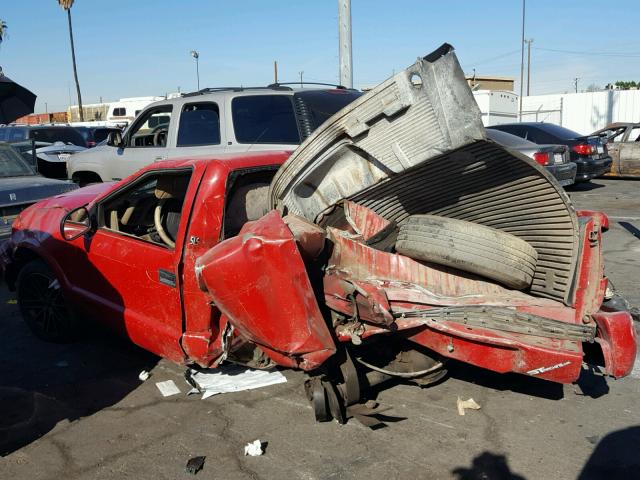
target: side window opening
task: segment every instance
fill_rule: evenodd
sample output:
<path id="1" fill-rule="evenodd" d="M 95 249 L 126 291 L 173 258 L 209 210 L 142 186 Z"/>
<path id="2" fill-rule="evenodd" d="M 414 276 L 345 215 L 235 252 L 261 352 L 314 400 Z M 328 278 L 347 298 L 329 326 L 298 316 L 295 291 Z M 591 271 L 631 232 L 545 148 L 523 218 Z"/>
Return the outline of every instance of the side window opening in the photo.
<path id="1" fill-rule="evenodd" d="M 192 172 L 169 172 L 150 175 L 145 177 L 125 191 L 108 200 L 100 207 L 99 220 L 99 227 L 117 232 L 169 248 L 174 248 L 181 219 L 183 205 Z"/>
<path id="2" fill-rule="evenodd" d="M 291 97 L 287 95 L 251 95 L 249 96 L 241 96 L 233 98 L 231 106 L 232 110 L 232 121 L 236 139 L 239 144 L 300 144 L 300 135 L 293 108 Z"/>
<path id="3" fill-rule="evenodd" d="M 127 145 L 130 147 L 166 147 L 168 135 L 168 131 L 171 117 L 172 105 L 166 105 L 149 110 L 140 117 L 133 126 L 128 134 Z"/>
<path id="4" fill-rule="evenodd" d="M 188 104 L 184 106 L 181 114 L 177 140 L 177 146 L 191 146 L 214 145 L 220 144 L 220 118 L 218 105 L 210 102 Z"/>
<path id="5" fill-rule="evenodd" d="M 114 108 L 113 112 L 113 116 L 116 117 L 122 117 L 126 116 L 126 108 L 120 107 L 116 108 Z"/>
<path id="6" fill-rule="evenodd" d="M 268 194 L 269 186 L 279 166 L 273 166 L 232 172 L 228 180 L 222 232 L 222 238 L 229 238 L 238 234 L 244 224 L 250 221 L 257 220 L 270 211 Z"/>

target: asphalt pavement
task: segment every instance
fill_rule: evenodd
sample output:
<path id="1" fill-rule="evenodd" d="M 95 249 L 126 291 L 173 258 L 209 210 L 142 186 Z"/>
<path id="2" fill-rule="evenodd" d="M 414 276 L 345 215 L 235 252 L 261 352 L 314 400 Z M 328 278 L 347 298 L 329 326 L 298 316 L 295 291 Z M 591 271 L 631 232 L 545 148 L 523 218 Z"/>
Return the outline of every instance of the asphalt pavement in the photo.
<path id="1" fill-rule="evenodd" d="M 425 389 L 410 385 L 394 385 L 378 393 L 378 401 L 389 407 L 387 427 L 372 431 L 353 420 L 345 425 L 314 422 L 313 413 L 303 393 L 301 372 L 284 371 L 289 382 L 257 390 L 216 396 L 203 400 L 197 395 L 186 396 L 189 387 L 183 377 L 184 369 L 154 356 L 123 340 L 97 329 L 88 333 L 82 341 L 71 345 L 50 345 L 35 339 L 22 322 L 13 296 L 3 285 L 0 290 L 0 455 L 0 479 L 172 479 L 191 478 L 184 467 L 192 456 L 207 456 L 198 478 L 235 479 L 393 479 L 397 478 L 462 479 L 547 479 L 636 478 L 640 467 L 640 363 L 631 376 L 617 381 L 586 370 L 576 385 L 560 385 L 522 376 L 497 374 L 455 363 L 447 380 Z M 597 180 L 568 191 L 577 208 L 602 210 L 610 216 L 611 227 L 604 240 L 606 273 L 633 305 L 640 306 L 640 182 L 625 180 Z M 257 439 L 267 443 L 264 456 L 244 457 L 244 445 Z M 172 379 L 182 393 L 164 398 L 154 384 Z M 459 416 L 456 406 L 457 398 L 472 398 L 482 407 Z M 144 369 L 152 373 L 144 383 L 137 376 Z"/>

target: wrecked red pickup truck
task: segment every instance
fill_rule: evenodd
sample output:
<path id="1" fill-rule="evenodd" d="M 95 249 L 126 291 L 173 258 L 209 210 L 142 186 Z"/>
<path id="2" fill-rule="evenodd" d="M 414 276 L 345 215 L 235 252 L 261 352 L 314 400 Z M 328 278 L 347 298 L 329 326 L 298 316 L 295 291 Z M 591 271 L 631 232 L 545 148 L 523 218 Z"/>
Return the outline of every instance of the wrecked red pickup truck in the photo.
<path id="1" fill-rule="evenodd" d="M 637 348 L 630 314 L 601 309 L 607 281 L 603 274 L 601 235 L 609 226 L 605 214 L 575 211 L 561 186 L 535 162 L 486 139 L 479 112 L 451 47 L 446 44 L 336 113 L 294 151 L 159 162 L 116 184 L 95 185 L 41 202 L 24 211 L 14 223 L 12 237 L 0 252 L 6 281 L 16 289 L 23 318 L 38 336 L 55 341 L 65 341 L 77 331 L 79 315 L 87 315 L 124 332 L 135 344 L 178 363 L 213 367 L 226 360 L 257 368 L 284 366 L 309 372 L 305 387 L 319 421 L 367 413 L 360 404 L 366 388 L 397 377 L 425 386 L 446 375 L 446 359 L 455 359 L 498 372 L 516 372 L 556 382 L 575 382 L 584 361 L 601 363 L 607 373 L 618 378 L 631 372 Z"/>

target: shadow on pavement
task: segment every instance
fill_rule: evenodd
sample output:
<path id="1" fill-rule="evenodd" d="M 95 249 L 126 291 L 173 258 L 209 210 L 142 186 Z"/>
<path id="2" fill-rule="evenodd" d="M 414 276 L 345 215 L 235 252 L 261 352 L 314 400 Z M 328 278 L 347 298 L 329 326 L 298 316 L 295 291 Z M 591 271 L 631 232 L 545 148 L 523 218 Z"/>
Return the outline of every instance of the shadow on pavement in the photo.
<path id="1" fill-rule="evenodd" d="M 632 224 L 628 222 L 624 221 L 622 221 L 617 223 L 621 226 L 635 237 L 640 240 L 640 229 L 639 229 Z"/>
<path id="2" fill-rule="evenodd" d="M 588 191 L 605 187 L 605 185 L 597 183 L 593 181 L 589 181 L 585 182 L 581 182 L 565 187 L 568 192 L 573 192 Z"/>
<path id="3" fill-rule="evenodd" d="M 588 368 L 582 368 L 580 375 L 576 383 L 580 389 L 582 395 L 595 399 L 603 396 L 609 393 L 610 389 L 605 376 L 597 371 L 595 367 L 588 366 Z"/>
<path id="4" fill-rule="evenodd" d="M 141 384 L 137 374 L 143 369 L 151 369 L 159 359 L 123 339 L 97 328 L 90 330 L 78 343 L 62 345 L 46 343 L 34 337 L 23 321 L 13 297 L 3 285 L 0 289 L 0 336 L 3 340 L 3 347 L 0 351 L 0 444 L 0 456 L 4 456 L 31 443 L 47 433 L 63 420 L 73 421 L 92 414 L 118 402 Z"/>
<path id="5" fill-rule="evenodd" d="M 450 376 L 454 378 L 486 387 L 501 391 L 511 391 L 531 396 L 543 398 L 551 400 L 559 400 L 564 397 L 563 385 L 519 374 L 511 373 L 501 374 L 458 362 L 451 361 L 448 366 Z"/>
<path id="6" fill-rule="evenodd" d="M 467 468 L 459 467 L 453 470 L 452 473 L 458 480 L 525 480 L 525 477 L 516 474 L 511 471 L 508 465 L 507 458 L 503 455 L 498 455 L 488 452 L 484 452 L 473 459 L 471 467 Z"/>
<path id="7" fill-rule="evenodd" d="M 578 480 L 606 479 L 611 480 L 638 478 L 638 474 L 640 470 L 640 426 L 634 426 L 625 429 L 612 432 L 602 438 L 580 473 Z"/>

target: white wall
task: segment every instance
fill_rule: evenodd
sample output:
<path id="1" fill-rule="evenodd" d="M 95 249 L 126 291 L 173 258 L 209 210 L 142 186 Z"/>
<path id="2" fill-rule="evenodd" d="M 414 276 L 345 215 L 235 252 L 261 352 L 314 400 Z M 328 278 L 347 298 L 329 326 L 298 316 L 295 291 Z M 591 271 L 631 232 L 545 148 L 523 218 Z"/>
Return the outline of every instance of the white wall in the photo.
<path id="1" fill-rule="evenodd" d="M 603 127 L 612 122 L 640 122 L 640 90 L 610 90 L 606 91 L 547 95 L 523 97 L 523 121 L 541 121 L 558 124 L 582 134 L 588 134 Z"/>

